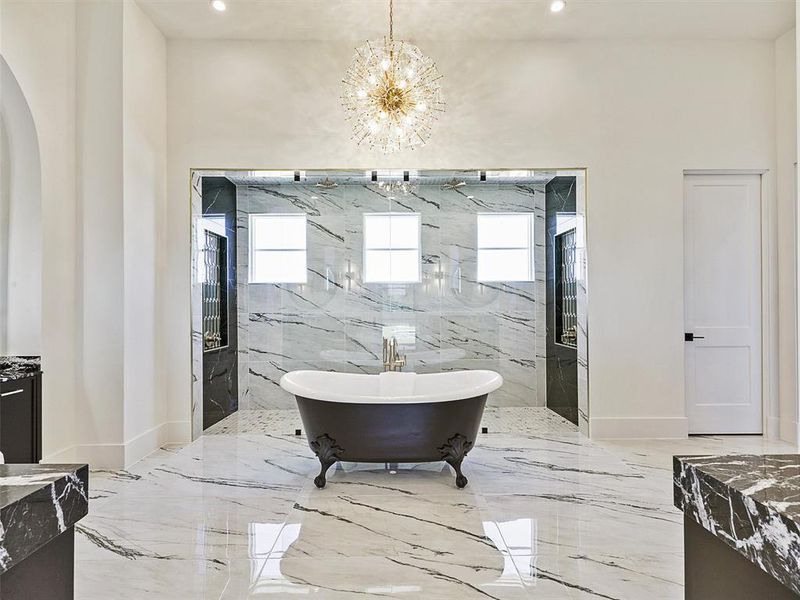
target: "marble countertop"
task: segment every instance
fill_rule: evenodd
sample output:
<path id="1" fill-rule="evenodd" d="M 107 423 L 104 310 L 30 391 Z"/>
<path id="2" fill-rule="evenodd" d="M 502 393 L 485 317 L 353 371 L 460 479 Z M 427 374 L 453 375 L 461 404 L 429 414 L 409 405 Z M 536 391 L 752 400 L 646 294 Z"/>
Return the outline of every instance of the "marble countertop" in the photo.
<path id="1" fill-rule="evenodd" d="M 796 593 L 800 594 L 800 454 L 758 456 L 749 455 L 673 457 L 674 505 L 708 531 Z"/>
<path id="2" fill-rule="evenodd" d="M 41 360 L 39 356 L 0 356 L 0 383 L 20 379 L 41 373 Z"/>
<path id="3" fill-rule="evenodd" d="M 5 572 L 73 525 L 88 513 L 88 465 L 5 464 L 0 466 L 0 573 Z"/>

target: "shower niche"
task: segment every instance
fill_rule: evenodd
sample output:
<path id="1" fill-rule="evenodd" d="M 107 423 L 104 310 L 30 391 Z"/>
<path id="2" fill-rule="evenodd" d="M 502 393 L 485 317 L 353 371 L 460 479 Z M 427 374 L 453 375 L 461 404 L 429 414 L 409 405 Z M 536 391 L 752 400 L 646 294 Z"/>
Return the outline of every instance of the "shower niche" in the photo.
<path id="1" fill-rule="evenodd" d="M 214 232 L 207 229 L 204 232 L 203 269 L 205 274 L 202 289 L 203 327 L 203 346 L 205 351 L 218 349 L 228 345 L 228 321 L 227 317 L 228 297 L 226 282 L 227 278 L 227 238 L 224 233 Z"/>
<path id="2" fill-rule="evenodd" d="M 572 227 L 555 236 L 554 245 L 555 271 L 555 327 L 554 334 L 556 343 L 573 348 L 577 348 L 577 272 L 576 249 L 576 228 Z"/>

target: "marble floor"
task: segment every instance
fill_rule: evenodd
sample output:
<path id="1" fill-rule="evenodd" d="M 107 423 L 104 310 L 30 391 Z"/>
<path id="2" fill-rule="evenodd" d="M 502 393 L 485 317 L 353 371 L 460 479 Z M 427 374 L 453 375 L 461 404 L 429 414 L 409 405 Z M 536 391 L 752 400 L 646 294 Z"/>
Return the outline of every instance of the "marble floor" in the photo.
<path id="1" fill-rule="evenodd" d="M 682 599 L 682 517 L 671 505 L 671 455 L 696 454 L 795 452 L 797 447 L 756 437 L 707 437 L 670 441 L 593 442 L 549 415 L 499 414 L 488 435 L 482 435 L 464 465 L 470 486 L 458 491 L 448 467 L 438 464 L 404 466 L 393 473 L 377 465 L 344 464 L 331 472 L 327 489 L 317 491 L 312 482 L 318 465 L 302 437 L 292 435 L 297 416 L 246 411 L 225 420 L 191 445 L 164 448 L 126 471 L 92 472 L 90 514 L 76 528 L 76 596 L 77 600 L 293 598 L 523 599 Z M 522 421 L 516 434 L 508 431 L 514 421 Z"/>

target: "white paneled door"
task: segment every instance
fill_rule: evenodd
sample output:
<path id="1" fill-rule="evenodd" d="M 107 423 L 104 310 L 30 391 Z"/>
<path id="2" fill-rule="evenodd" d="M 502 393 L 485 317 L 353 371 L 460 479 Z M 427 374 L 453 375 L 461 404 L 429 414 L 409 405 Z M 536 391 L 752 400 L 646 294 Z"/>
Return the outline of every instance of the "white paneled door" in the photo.
<path id="1" fill-rule="evenodd" d="M 689 432 L 695 434 L 757 434 L 762 432 L 761 311 L 761 177 L 757 175 L 685 175 L 684 205 L 685 231 L 684 277 L 685 281 L 685 386 Z"/>

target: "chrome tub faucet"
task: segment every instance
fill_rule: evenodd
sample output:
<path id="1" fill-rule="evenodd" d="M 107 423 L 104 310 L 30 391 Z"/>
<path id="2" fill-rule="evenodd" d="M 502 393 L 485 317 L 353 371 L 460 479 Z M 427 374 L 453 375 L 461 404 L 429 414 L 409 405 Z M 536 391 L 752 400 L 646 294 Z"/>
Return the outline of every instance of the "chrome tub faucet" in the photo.
<path id="1" fill-rule="evenodd" d="M 387 338 L 383 337 L 383 367 L 385 372 L 392 371 L 401 371 L 406 363 L 406 359 L 405 355 L 400 355 L 397 348 L 398 344 L 395 337 Z"/>

